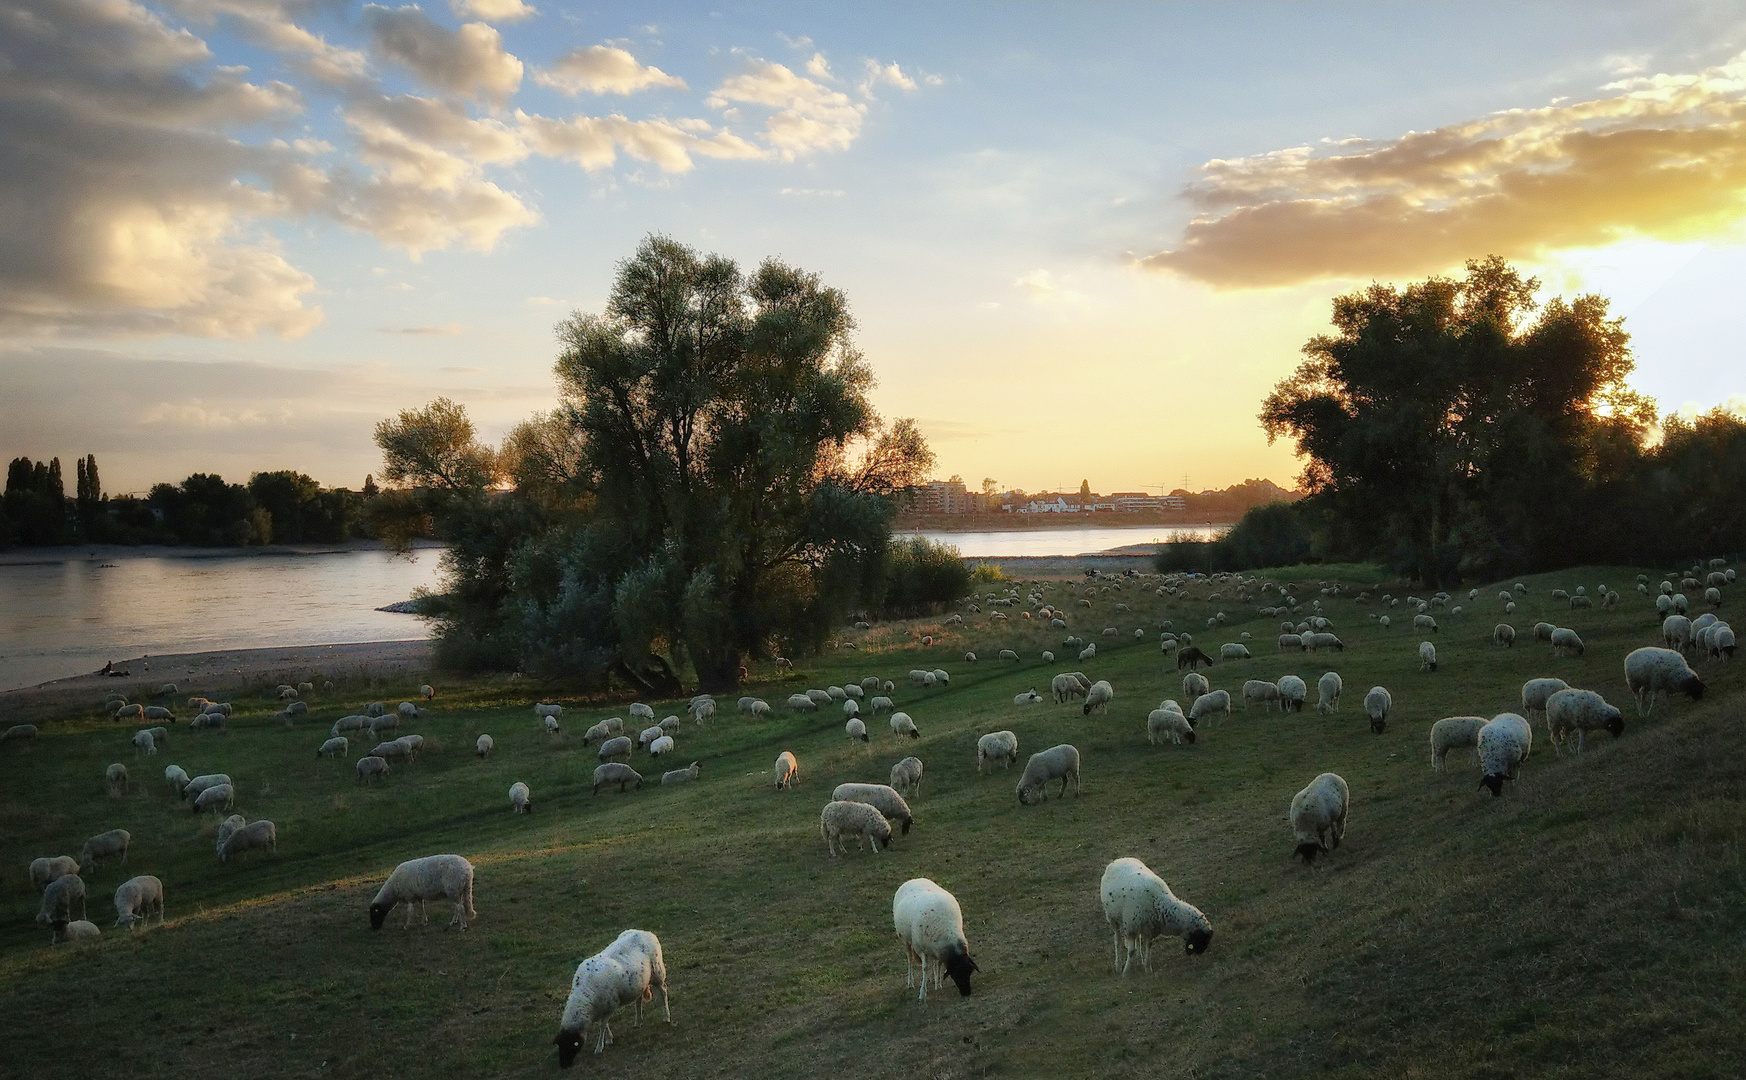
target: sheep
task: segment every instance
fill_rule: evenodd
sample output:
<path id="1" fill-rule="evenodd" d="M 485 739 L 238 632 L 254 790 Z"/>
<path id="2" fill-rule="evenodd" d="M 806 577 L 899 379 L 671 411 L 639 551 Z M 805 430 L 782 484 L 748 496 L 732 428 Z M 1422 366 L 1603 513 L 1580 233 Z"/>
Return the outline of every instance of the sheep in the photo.
<path id="1" fill-rule="evenodd" d="M 1478 738 L 1478 749 L 1483 776 L 1479 785 L 1489 789 L 1494 797 L 1501 796 L 1503 780 L 1516 780 L 1520 764 L 1527 759 L 1531 751 L 1531 729 L 1527 721 L 1519 715 L 1505 712 L 1494 717 L 1481 728 Z"/>
<path id="2" fill-rule="evenodd" d="M 1438 666 L 1435 645 L 1427 640 L 1419 644 L 1419 667 L 1421 672 L 1437 672 Z"/>
<path id="3" fill-rule="evenodd" d="M 1312 633 L 1304 635 L 1304 640 L 1307 652 L 1318 652 L 1323 649 L 1330 648 L 1336 651 L 1343 652 L 1343 642 L 1338 636 L 1331 633 Z"/>
<path id="4" fill-rule="evenodd" d="M 1242 689 L 1242 697 L 1247 711 L 1251 702 L 1260 701 L 1270 712 L 1274 703 L 1281 700 L 1280 688 L 1274 683 L 1264 680 L 1246 680 Z"/>
<path id="5" fill-rule="evenodd" d="M 913 739 L 919 739 L 919 731 L 910 716 L 903 712 L 894 712 L 889 719 L 890 728 L 894 736 L 899 738 L 907 736 Z"/>
<path id="6" fill-rule="evenodd" d="M 603 721 L 589 727 L 584 734 L 583 741 L 585 745 L 591 745 L 598 741 L 604 741 L 620 734 L 622 729 L 618 731 L 613 730 L 609 722 Z"/>
<path id="7" fill-rule="evenodd" d="M 1016 706 L 1024 706 L 1041 703 L 1044 699 L 1035 691 L 1034 687 L 1022 693 L 1014 696 L 1013 703 Z"/>
<path id="8" fill-rule="evenodd" d="M 1535 623 L 1532 633 L 1534 640 L 1550 642 L 1554 633 L 1557 629 L 1553 624 L 1541 621 Z"/>
<path id="9" fill-rule="evenodd" d="M 427 701 L 433 700 L 435 692 L 433 687 L 428 684 L 422 684 L 419 688 L 419 693 L 422 698 Z M 309 689 L 313 690 L 312 684 Z"/>
<path id="10" fill-rule="evenodd" d="M 1185 740 L 1192 745 L 1196 740 L 1196 733 L 1194 727 L 1182 713 L 1176 710 L 1161 708 L 1151 712 L 1148 716 L 1147 725 L 1148 742 L 1153 745 L 1157 745 L 1167 738 L 1174 744 L 1179 745 Z"/>
<path id="11" fill-rule="evenodd" d="M 221 862 L 228 862 L 229 858 L 249 850 L 264 850 L 276 853 L 276 825 L 269 820 L 261 819 L 238 827 L 223 835 L 217 845 L 217 851 Z"/>
<path id="12" fill-rule="evenodd" d="M 846 838 L 853 836 L 857 841 L 858 851 L 864 847 L 864 841 L 871 841 L 874 854 L 878 853 L 881 841 L 889 846 L 891 838 L 891 826 L 880 810 L 866 803 L 857 801 L 833 801 L 825 804 L 820 816 L 820 834 L 827 842 L 827 853 L 832 857 L 837 857 L 839 848 L 846 855 Z"/>
<path id="13" fill-rule="evenodd" d="M 888 819 L 901 826 L 901 834 L 907 836 L 915 820 L 906 800 L 892 786 L 862 783 L 843 783 L 833 789 L 832 800 L 866 803 L 873 806 Z"/>
<path id="14" fill-rule="evenodd" d="M 508 795 L 512 813 L 524 814 L 531 813 L 533 809 L 530 790 L 526 782 L 516 781 L 509 789 Z"/>
<path id="15" fill-rule="evenodd" d="M 654 933 L 633 929 L 624 931 L 612 944 L 584 961 L 576 969 L 555 1042 L 559 1049 L 559 1062 L 562 1069 L 572 1067 L 591 1024 L 599 1024 L 594 1053 L 599 1054 L 612 1039 L 608 1018 L 621 1007 L 635 1005 L 637 1026 L 641 1024 L 642 1002 L 652 1000 L 653 990 L 660 990 L 666 1022 L 672 1023 L 666 983 L 667 976 L 660 944 Z"/>
<path id="16" fill-rule="evenodd" d="M 395 715 L 401 719 L 417 719 L 421 715 L 421 711 L 415 703 L 407 701 L 403 701 L 397 706 Z"/>
<path id="17" fill-rule="evenodd" d="M 694 761 L 687 768 L 667 771 L 662 774 L 661 783 L 663 785 L 692 781 L 700 777 L 700 762 Z"/>
<path id="18" fill-rule="evenodd" d="M 128 771 L 122 763 L 111 763 L 104 772 L 109 795 L 116 798 L 124 796 L 128 786 L 129 776 Z"/>
<path id="19" fill-rule="evenodd" d="M 651 757 L 658 757 L 671 752 L 675 749 L 676 745 L 674 738 L 670 735 L 663 735 L 649 743 L 648 752 Z"/>
<path id="20" fill-rule="evenodd" d="M 637 747 L 646 747 L 666 733 L 658 724 L 641 730 L 637 738 Z"/>
<path id="21" fill-rule="evenodd" d="M 975 663 L 977 658 L 975 653 L 972 651 L 967 651 L 964 655 L 964 661 L 968 663 Z"/>
<path id="22" fill-rule="evenodd" d="M 616 761 L 627 764 L 632 759 L 633 751 L 632 741 L 627 736 L 617 736 L 602 743 L 597 753 L 598 760 L 602 762 Z"/>
<path id="23" fill-rule="evenodd" d="M 915 878 L 905 882 L 895 892 L 893 902 L 893 920 L 896 933 L 906 950 L 906 987 L 915 985 L 914 970 L 920 968 L 920 1000 L 926 1001 L 931 964 L 935 987 L 943 986 L 943 976 L 950 976 L 963 997 L 971 995 L 971 975 L 980 969 L 971 956 L 964 930 L 962 910 L 955 898 L 931 879 Z"/>
<path id="24" fill-rule="evenodd" d="M 859 703 L 853 700 L 845 700 L 843 703 L 843 715 L 848 718 L 852 718 L 859 715 Z"/>
<path id="25" fill-rule="evenodd" d="M 1732 659 L 1737 649 L 1736 637 L 1731 627 L 1725 624 L 1718 624 L 1710 636 L 1708 650 L 1710 658 L 1716 660 Z"/>
<path id="26" fill-rule="evenodd" d="M 131 842 L 131 834 L 123 829 L 113 829 L 90 837 L 84 844 L 78 857 L 78 863 L 81 874 L 91 874 L 102 861 L 118 856 L 122 864 L 126 865 L 129 846 Z"/>
<path id="27" fill-rule="evenodd" d="M 1069 780 L 1073 784 L 1076 797 L 1080 794 L 1080 755 L 1078 750 L 1070 744 L 1059 745 L 1031 755 L 1018 783 L 1017 794 L 1021 805 L 1028 805 L 1033 794 L 1047 800 L 1047 783 L 1057 779 L 1061 781 L 1061 790 L 1056 798 L 1064 798 Z"/>
<path id="28" fill-rule="evenodd" d="M 1704 602 L 1715 608 L 1719 608 L 1723 602 L 1721 590 L 1713 586 L 1705 589 L 1704 596 Z"/>
<path id="29" fill-rule="evenodd" d="M 1431 726 L 1430 736 L 1433 771 L 1443 771 L 1445 758 L 1451 749 L 1474 748 L 1476 764 L 1478 759 L 1477 750 L 1479 731 L 1487 721 L 1484 717 L 1470 716 L 1456 716 L 1439 719 Z"/>
<path id="30" fill-rule="evenodd" d="M 818 703 L 812 700 L 808 695 L 796 693 L 789 696 L 786 702 L 788 708 L 793 712 L 806 712 L 817 711 Z"/>
<path id="31" fill-rule="evenodd" d="M 170 709 L 160 706 L 149 706 L 144 709 L 144 715 L 145 719 L 154 720 L 165 720 L 172 721 L 176 719 Z"/>
<path id="32" fill-rule="evenodd" d="M 1624 662 L 1627 684 L 1635 698 L 1639 715 L 1646 718 L 1651 714 L 1657 697 L 1663 693 L 1683 692 L 1694 700 L 1702 699 L 1706 686 L 1690 667 L 1680 653 L 1665 649 L 1647 647 L 1635 650 L 1626 657 Z"/>
<path id="33" fill-rule="evenodd" d="M 115 709 L 113 719 L 117 720 L 130 719 L 142 722 L 145 718 L 144 706 L 139 704 L 123 704 Z"/>
<path id="34" fill-rule="evenodd" d="M 1055 660 L 1055 655 L 1052 651 L 1044 650 L 1041 654 L 1041 658 L 1045 664 L 1052 664 Z"/>
<path id="35" fill-rule="evenodd" d="M 1211 657 L 1197 647 L 1190 645 L 1180 649 L 1177 654 L 1176 665 L 1178 671 L 1185 669 L 1194 670 L 1201 662 L 1210 668 L 1214 663 Z"/>
<path id="36" fill-rule="evenodd" d="M 359 759 L 355 766 L 357 782 L 369 784 L 379 777 L 386 778 L 390 773 L 389 764 L 385 759 L 374 756 L 366 756 Z"/>
<path id="37" fill-rule="evenodd" d="M 71 920 L 73 909 L 77 906 L 80 921 L 87 917 L 85 884 L 78 874 L 68 874 L 56 878 L 48 884 L 44 890 L 36 920 L 39 925 L 50 925 L 55 922 Z"/>
<path id="38" fill-rule="evenodd" d="M 1069 674 L 1064 673 L 1055 675 L 1051 680 L 1051 694 L 1056 704 L 1063 704 L 1082 693 L 1084 688 L 1080 687 L 1078 681 Z"/>
<path id="39" fill-rule="evenodd" d="M 894 709 L 894 702 L 889 696 L 879 695 L 868 699 L 870 715 L 876 716 L 882 711 L 889 712 Z"/>
<path id="40" fill-rule="evenodd" d="M 1575 595 L 1570 598 L 1568 606 L 1572 609 L 1587 609 L 1592 608 L 1592 598 L 1585 595 Z"/>
<path id="41" fill-rule="evenodd" d="M 1389 714 L 1392 708 L 1392 697 L 1389 691 L 1381 686 L 1375 686 L 1365 695 L 1364 706 L 1372 732 L 1379 735 L 1385 731 Z"/>
<path id="42" fill-rule="evenodd" d="M 785 750 L 779 754 L 774 767 L 775 777 L 775 786 L 777 790 L 791 788 L 799 779 L 799 770 L 797 758 L 792 752 Z"/>
<path id="43" fill-rule="evenodd" d="M 602 787 L 614 784 L 618 784 L 618 790 L 622 793 L 628 785 L 638 790 L 643 784 L 644 778 L 629 765 L 618 760 L 601 764 L 594 770 L 592 794 L 598 795 Z"/>
<path id="44" fill-rule="evenodd" d="M 1222 715 L 1228 719 L 1232 714 L 1230 693 L 1224 690 L 1217 690 L 1201 695 L 1195 699 L 1188 712 L 1187 718 L 1191 724 L 1196 725 L 1202 720 L 1214 715 Z"/>
<path id="45" fill-rule="evenodd" d="M 938 685 L 945 686 L 950 686 L 950 676 L 948 672 L 943 669 L 934 669 L 932 673 Z"/>
<path id="46" fill-rule="evenodd" d="M 1343 691 L 1343 681 L 1337 672 L 1328 671 L 1318 681 L 1318 714 L 1329 715 L 1338 711 L 1340 697 Z"/>
<path id="47" fill-rule="evenodd" d="M 379 743 L 370 751 L 370 755 L 386 759 L 392 762 L 397 761 L 402 761 L 408 765 L 416 759 L 416 746 L 405 737 L 392 740 Z"/>
<path id="48" fill-rule="evenodd" d="M 387 708 L 384 702 L 376 701 L 365 705 L 364 713 L 367 717 L 376 718 L 386 714 Z M 536 704 L 535 709 L 536 717 L 545 715 L 538 710 L 544 709 L 557 709 L 561 714 L 561 707 L 555 706 L 548 706 Z"/>
<path id="49" fill-rule="evenodd" d="M 1577 755 L 1583 753 L 1585 732 L 1591 730 L 1607 730 L 1616 738 L 1622 734 L 1624 726 L 1621 710 L 1609 704 L 1596 692 L 1571 688 L 1556 692 L 1547 699 L 1546 706 L 1547 723 L 1550 739 L 1558 756 L 1562 754 L 1561 745 L 1569 732 L 1575 731 L 1578 737 Z"/>
<path id="50" fill-rule="evenodd" d="M 1280 652 L 1292 651 L 1303 652 L 1305 648 L 1302 636 L 1296 633 L 1281 633 L 1278 638 L 1278 648 Z"/>
<path id="51" fill-rule="evenodd" d="M 53 944 L 61 944 L 99 938 L 102 932 L 95 924 L 84 920 L 67 921 L 61 918 L 50 922 Z"/>
<path id="52" fill-rule="evenodd" d="M 825 691 L 831 702 L 837 703 L 844 702 L 847 698 L 847 694 L 843 687 L 835 685 L 827 686 Z"/>
<path id="53" fill-rule="evenodd" d="M 1583 642 L 1574 630 L 1566 628 L 1556 628 L 1551 637 L 1551 642 L 1555 654 L 1562 656 L 1582 656 L 1584 652 Z"/>
<path id="54" fill-rule="evenodd" d="M 1280 678 L 1275 685 L 1278 691 L 1282 711 L 1291 711 L 1302 712 L 1307 694 L 1307 687 L 1303 680 L 1295 675 L 1287 675 Z"/>
<path id="55" fill-rule="evenodd" d="M 769 703 L 761 699 L 754 701 L 750 711 L 753 718 L 768 718 L 772 713 L 772 708 Z"/>
<path id="56" fill-rule="evenodd" d="M 1205 676 L 1197 672 L 1191 672 L 1183 677 L 1182 690 L 1183 696 L 1188 702 L 1191 708 L 1196 700 L 1201 696 L 1210 692 L 1210 683 Z"/>
<path id="57" fill-rule="evenodd" d="M 401 716 L 397 713 L 371 718 L 366 726 L 371 733 L 379 735 L 383 732 L 397 730 Z M 545 722 L 549 731 L 555 732 L 558 728 L 558 721 L 554 718 L 548 717 Z"/>
<path id="58" fill-rule="evenodd" d="M 1512 625 L 1505 623 L 1495 624 L 1492 636 L 1492 644 L 1508 648 L 1513 648 L 1516 632 Z"/>
<path id="59" fill-rule="evenodd" d="M 1136 954 L 1141 958 L 1143 970 L 1149 972 L 1150 946 L 1153 939 L 1167 934 L 1182 937 L 1188 955 L 1204 953 L 1210 945 L 1212 930 L 1202 911 L 1176 897 L 1165 882 L 1138 858 L 1126 857 L 1110 861 L 1102 876 L 1099 893 L 1104 913 L 1113 935 L 1116 967 L 1125 977 Z"/>
<path id="60" fill-rule="evenodd" d="M 369 718 L 359 713 L 341 718 L 335 722 L 330 732 L 332 736 L 336 737 L 347 731 L 359 731 L 368 729 Z"/>
<path id="61" fill-rule="evenodd" d="M 28 724 L 17 724 L 7 728 L 4 733 L 0 733 L 0 742 L 32 740 L 36 739 L 39 733 L 36 725 Z"/>
<path id="62" fill-rule="evenodd" d="M 78 861 L 68 856 L 60 856 L 35 858 L 29 865 L 29 875 L 33 889 L 40 892 L 57 878 L 80 873 Z"/>
<path id="63" fill-rule="evenodd" d="M 1003 730 L 982 735 L 977 741 L 977 773 L 983 775 L 985 764 L 991 767 L 995 761 L 1001 762 L 1003 769 L 1009 768 L 1012 763 L 1016 762 L 1018 751 L 1018 741 L 1015 733 L 1009 730 Z"/>
<path id="64" fill-rule="evenodd" d="M 634 720 L 640 720 L 650 723 L 654 722 L 654 712 L 652 707 L 644 703 L 636 702 L 629 705 L 628 714 Z"/>
<path id="65" fill-rule="evenodd" d="M 913 798 L 918 795 L 923 776 L 923 763 L 916 757 L 910 756 L 903 759 L 892 767 L 888 785 L 906 798 Z"/>
<path id="66" fill-rule="evenodd" d="M 1306 865 L 1312 864 L 1318 854 L 1331 852 L 1339 847 L 1343 839 L 1349 805 L 1349 788 L 1347 782 L 1335 773 L 1322 773 L 1294 797 L 1290 805 L 1289 818 L 1297 843 L 1295 854 L 1303 858 Z"/>
<path id="67" fill-rule="evenodd" d="M 230 783 L 213 785 L 200 792 L 193 801 L 190 812 L 197 814 L 207 809 L 228 810 L 234 807 L 235 797 L 235 789 Z"/>
<path id="68" fill-rule="evenodd" d="M 563 711 L 562 705 L 553 703 L 536 703 L 533 707 L 534 715 L 540 719 L 554 719 L 561 718 Z"/>
<path id="69" fill-rule="evenodd" d="M 1526 681 L 1522 688 L 1521 699 L 1525 715 L 1531 722 L 1534 717 L 1545 715 L 1546 703 L 1551 695 L 1568 688 L 1568 684 L 1563 680 L 1555 678 L 1538 678 Z"/>
<path id="70" fill-rule="evenodd" d="M 1663 620 L 1661 633 L 1666 647 L 1684 652 L 1692 642 L 1693 622 L 1684 615 L 1669 615 Z"/>
<path id="71" fill-rule="evenodd" d="M 845 735 L 851 741 L 858 740 L 864 743 L 869 742 L 870 738 L 864 722 L 858 718 L 852 718 L 845 722 Z"/>
<path id="72" fill-rule="evenodd" d="M 1415 615 L 1413 622 L 1413 626 L 1415 630 L 1428 630 L 1434 633 L 1439 632 L 1438 625 L 1432 616 L 1425 614 Z"/>
<path id="73" fill-rule="evenodd" d="M 454 854 L 439 854 L 406 861 L 399 864 L 376 894 L 369 907 L 371 929 L 380 930 L 387 916 L 397 904 L 406 904 L 406 929 L 411 929 L 412 905 L 418 903 L 424 923 L 429 921 L 424 905 L 431 900 L 447 900 L 453 904 L 455 911 L 448 926 L 458 925 L 462 931 L 468 930 L 468 920 L 478 918 L 473 903 L 474 868 L 466 858 Z"/>
<path id="74" fill-rule="evenodd" d="M 1082 715 L 1090 716 L 1094 710 L 1100 715 L 1107 715 L 1108 706 L 1113 697 L 1113 688 L 1107 680 L 1099 680 L 1090 687 L 1082 707 Z"/>
<path id="75" fill-rule="evenodd" d="M 1091 643 L 1078 653 L 1078 658 L 1081 662 L 1095 658 L 1096 654 L 1096 643 Z"/>

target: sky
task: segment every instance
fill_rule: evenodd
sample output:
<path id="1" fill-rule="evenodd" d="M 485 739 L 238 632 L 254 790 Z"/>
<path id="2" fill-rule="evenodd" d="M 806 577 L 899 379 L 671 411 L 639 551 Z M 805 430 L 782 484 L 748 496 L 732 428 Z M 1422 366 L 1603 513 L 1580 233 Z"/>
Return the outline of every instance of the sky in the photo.
<path id="1" fill-rule="evenodd" d="M 601 311 L 617 264 L 652 232 L 753 265 L 771 255 L 817 273 L 849 296 L 882 416 L 915 418 L 938 456 L 938 474 L 1026 489 L 1209 489 L 1260 476 L 1288 485 L 1300 470 L 1287 444 L 1269 445 L 1255 420 L 1261 401 L 1327 323 L 1331 298 L 1374 281 L 1406 283 L 1496 252 L 1543 280 L 1545 296 L 1600 292 L 1634 337 L 1637 386 L 1670 411 L 1746 406 L 1746 10 L 1735 4 L 603 4 L 478 0 L 379 5 L 305 0 L 0 0 L 0 456 L 97 456 L 106 490 L 126 493 L 203 470 L 240 482 L 254 471 L 291 468 L 351 488 L 381 465 L 371 434 L 378 420 L 443 394 L 465 404 L 489 441 L 555 401 L 553 324 L 572 311 Z"/>

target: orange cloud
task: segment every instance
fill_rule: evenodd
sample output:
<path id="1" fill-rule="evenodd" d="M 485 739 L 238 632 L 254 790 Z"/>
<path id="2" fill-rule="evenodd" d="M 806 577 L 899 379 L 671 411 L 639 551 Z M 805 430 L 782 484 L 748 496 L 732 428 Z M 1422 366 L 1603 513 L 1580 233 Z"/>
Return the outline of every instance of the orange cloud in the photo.
<path id="1" fill-rule="evenodd" d="M 1275 287 L 1328 278 L 1403 276 L 1438 271 L 1490 252 L 1521 259 L 1641 237 L 1680 242 L 1728 231 L 1746 217 L 1746 59 L 1746 54 L 1696 75 L 1648 77 L 1610 85 L 1614 96 L 1529 110 L 1515 110 L 1390 141 L 1348 140 L 1321 152 L 1304 146 L 1244 159 L 1210 161 L 1183 194 L 1204 211 L 1188 226 L 1177 248 L 1143 258 L 1140 263 L 1223 288 Z"/>

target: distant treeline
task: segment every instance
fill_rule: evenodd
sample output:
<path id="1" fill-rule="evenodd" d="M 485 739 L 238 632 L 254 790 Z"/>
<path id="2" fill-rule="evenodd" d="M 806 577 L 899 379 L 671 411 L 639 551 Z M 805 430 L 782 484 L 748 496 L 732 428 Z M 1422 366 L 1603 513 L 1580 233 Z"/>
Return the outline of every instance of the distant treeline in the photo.
<path id="1" fill-rule="evenodd" d="M 1698 557 L 1738 554 L 1746 544 L 1746 420 L 1720 408 L 1694 418 L 1657 416 L 1656 403 L 1630 390 L 1625 381 L 1634 365 L 1622 319 L 1608 317 L 1606 300 L 1593 295 L 1534 303 L 1539 284 L 1495 257 L 1469 263 L 1464 279 L 1435 278 L 1400 289 L 1379 285 L 1334 300 L 1333 332 L 1306 343 L 1304 363 L 1266 399 L 1259 419 L 1270 438 L 1290 437 L 1306 463 L 1301 485 L 1312 494 L 1294 505 L 1258 507 L 1219 541 L 1170 543 L 1158 559 L 1162 569 L 1226 570 L 1304 561 L 1374 560 L 1426 584 L 1445 586 L 1585 563 L 1676 566 Z"/>
<path id="2" fill-rule="evenodd" d="M 4 494 L 0 499 L 0 546 L 45 546 L 83 543 L 245 546 L 278 543 L 336 543 L 360 536 L 376 535 L 369 512 L 377 490 L 373 478 L 367 476 L 362 491 L 323 487 L 305 474 L 290 470 L 254 473 L 246 485 L 225 482 L 219 475 L 196 473 L 178 484 L 157 483 L 145 497 L 104 495 L 95 456 L 77 460 L 75 495 L 67 497 L 59 458 L 40 463 L 23 456 L 10 461 Z"/>

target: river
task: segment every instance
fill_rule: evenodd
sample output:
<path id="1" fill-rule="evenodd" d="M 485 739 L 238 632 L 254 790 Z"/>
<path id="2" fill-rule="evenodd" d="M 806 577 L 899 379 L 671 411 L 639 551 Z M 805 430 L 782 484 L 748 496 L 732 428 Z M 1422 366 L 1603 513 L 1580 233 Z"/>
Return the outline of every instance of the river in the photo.
<path id="1" fill-rule="evenodd" d="M 986 558 L 1016 556 L 1067 556 L 1091 554 L 1129 545 L 1163 543 L 1178 533 L 1209 540 L 1226 530 L 1224 526 L 1148 526 L 1064 527 L 1006 531 L 962 532 L 920 531 L 923 537 L 958 548 L 960 556 L 968 558 Z"/>
<path id="2" fill-rule="evenodd" d="M 373 610 L 409 598 L 417 587 L 437 584 L 439 550 L 421 550 L 403 558 L 381 551 L 206 557 L 117 557 L 108 563 L 88 559 L 0 566 L 0 691 L 100 669 L 110 659 L 214 650 L 410 639 L 428 636 L 427 624 L 416 617 Z"/>

